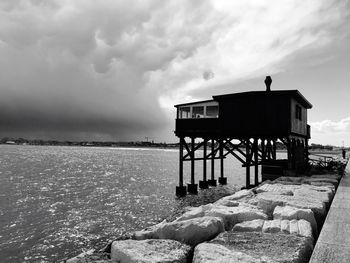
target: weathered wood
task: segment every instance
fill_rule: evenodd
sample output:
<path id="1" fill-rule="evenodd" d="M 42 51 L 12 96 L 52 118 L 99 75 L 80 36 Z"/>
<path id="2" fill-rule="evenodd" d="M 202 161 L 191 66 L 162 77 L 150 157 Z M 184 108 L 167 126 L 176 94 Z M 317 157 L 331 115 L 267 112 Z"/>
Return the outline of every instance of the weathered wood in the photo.
<path id="1" fill-rule="evenodd" d="M 215 154 L 213 154 L 214 152 L 214 142 L 215 142 L 213 138 L 212 140 L 211 149 L 212 153 L 211 158 L 211 180 L 215 180 L 215 168 L 214 170 L 215 166 L 214 168 L 215 162 Z"/>
<path id="2" fill-rule="evenodd" d="M 250 166 L 248 165 L 246 167 L 246 187 L 249 188 L 250 186 Z M 246 143 L 246 164 L 251 164 L 250 163 L 250 158 L 249 160 L 250 152 L 250 148 L 249 143 Z"/>
<path id="3" fill-rule="evenodd" d="M 203 181 L 206 181 L 207 179 L 207 175 L 206 177 L 207 171 L 207 157 L 206 159 L 207 153 L 207 139 L 204 139 L 203 146 Z"/>
<path id="4" fill-rule="evenodd" d="M 182 187 L 183 185 L 183 142 L 184 138 L 180 138 L 179 157 L 179 186 Z"/>
<path id="5" fill-rule="evenodd" d="M 224 140 L 220 139 L 220 177 L 223 178 L 224 176 L 224 152 L 223 141 Z"/>
<path id="6" fill-rule="evenodd" d="M 200 161 L 205 159 L 202 157 L 197 157 L 193 159 L 196 161 Z M 192 158 L 187 158 L 182 161 L 192 161 Z M 212 158 L 215 160 L 219 160 L 220 158 L 220 156 Z M 208 158 L 204 158 L 207 160 L 208 160 Z M 212 159 L 211 157 L 210 159 Z"/>
<path id="7" fill-rule="evenodd" d="M 194 149 L 191 147 L 191 151 L 187 153 L 184 157 L 185 158 L 189 157 L 192 153 L 193 152 L 194 152 L 198 149 L 203 146 L 203 142 L 202 142 L 198 144 L 197 144 Z"/>
<path id="8" fill-rule="evenodd" d="M 255 185 L 258 185 L 259 184 L 258 163 L 258 140 L 256 137 L 254 140 L 254 155 L 255 171 Z"/>
<path id="9" fill-rule="evenodd" d="M 194 142 L 195 144 L 195 139 L 193 136 L 191 139 L 191 184 L 195 184 L 195 152 L 194 147 L 195 149 Z"/>

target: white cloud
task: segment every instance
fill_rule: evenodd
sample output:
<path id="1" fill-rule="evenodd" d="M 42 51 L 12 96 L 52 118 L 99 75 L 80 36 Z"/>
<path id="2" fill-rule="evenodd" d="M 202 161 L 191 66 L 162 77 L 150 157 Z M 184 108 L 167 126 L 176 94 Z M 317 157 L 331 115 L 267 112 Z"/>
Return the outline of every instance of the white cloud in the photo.
<path id="1" fill-rule="evenodd" d="M 325 120 L 318 122 L 314 122 L 310 124 L 313 132 L 318 133 L 336 134 L 343 133 L 348 133 L 350 137 L 350 117 L 349 117 L 336 122 L 329 120 Z"/>
<path id="2" fill-rule="evenodd" d="M 83 120 L 86 125 L 84 132 L 88 132 L 89 124 L 93 132 L 116 134 L 121 138 L 127 138 L 133 133 L 142 134 L 144 130 L 169 130 L 173 104 L 196 98 L 199 90 L 205 97 L 207 88 L 229 83 L 267 73 L 272 74 L 281 70 L 281 63 L 296 52 L 308 48 L 316 48 L 331 42 L 334 36 L 332 29 L 343 22 L 347 10 L 343 5 L 348 1 L 334 0 L 325 1 L 313 0 L 306 1 L 294 0 L 275 1 L 261 0 L 239 0 L 235 1 L 219 0 L 168 1 L 158 0 L 101 1 L 87 0 L 51 0 L 1 0 L 0 5 L 0 101 L 2 109 L 2 118 L 21 121 L 25 116 L 27 123 L 36 118 L 38 127 L 49 120 L 56 119 L 58 123 L 69 128 L 71 123 Z M 96 130 L 96 120 L 104 120 Z M 108 125 L 114 129 L 105 129 Z"/>

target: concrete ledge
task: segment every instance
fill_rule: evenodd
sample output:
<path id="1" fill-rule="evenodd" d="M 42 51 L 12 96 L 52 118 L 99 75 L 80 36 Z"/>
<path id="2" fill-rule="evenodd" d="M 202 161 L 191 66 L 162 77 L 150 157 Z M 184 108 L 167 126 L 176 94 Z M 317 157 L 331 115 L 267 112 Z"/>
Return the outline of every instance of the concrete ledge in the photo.
<path id="1" fill-rule="evenodd" d="M 309 262 L 314 263 L 324 262 L 325 263 L 348 263 L 350 258 L 350 162 L 348 162 L 345 173 L 340 182 L 336 193 L 329 211 L 320 234 L 311 258 Z"/>

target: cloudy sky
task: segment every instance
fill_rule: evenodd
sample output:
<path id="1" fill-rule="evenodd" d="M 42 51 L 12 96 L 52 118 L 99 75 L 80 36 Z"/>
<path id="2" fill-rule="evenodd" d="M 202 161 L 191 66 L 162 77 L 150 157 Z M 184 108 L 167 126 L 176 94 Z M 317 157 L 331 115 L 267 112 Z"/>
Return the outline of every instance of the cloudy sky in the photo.
<path id="1" fill-rule="evenodd" d="M 147 137 L 153 137 L 155 141 L 177 142 L 173 134 L 175 114 L 173 104 L 210 98 L 217 94 L 265 89 L 263 82 L 266 75 L 271 75 L 273 79 L 272 89 L 298 89 L 314 106 L 308 115 L 312 128 L 312 142 L 325 144 L 350 145 L 350 0 L 234 0 L 167 0 L 0 0 L 0 137 L 6 136 L 32 138 L 82 140 L 143 140 Z"/>

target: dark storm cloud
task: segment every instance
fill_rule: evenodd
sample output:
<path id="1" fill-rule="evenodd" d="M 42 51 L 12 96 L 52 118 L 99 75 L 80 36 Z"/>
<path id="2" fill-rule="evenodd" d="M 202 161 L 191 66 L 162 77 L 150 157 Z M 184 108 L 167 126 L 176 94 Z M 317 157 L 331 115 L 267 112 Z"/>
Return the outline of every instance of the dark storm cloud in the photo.
<path id="1" fill-rule="evenodd" d="M 260 73 L 262 68 L 274 72 L 280 71 L 279 63 L 296 51 L 312 45 L 318 46 L 328 42 L 331 36 L 326 29 L 340 23 L 343 16 L 342 1 L 290 1 L 272 4 L 268 1 L 233 1 L 187 0 L 169 1 L 157 0 L 103 1 L 81 0 L 1 0 L 0 5 L 0 136 L 15 134 L 30 137 L 44 136 L 48 138 L 100 138 L 133 139 L 149 136 L 169 139 L 173 128 L 173 104 L 193 99 L 195 94 L 206 95 L 203 89 L 231 83 Z"/>

